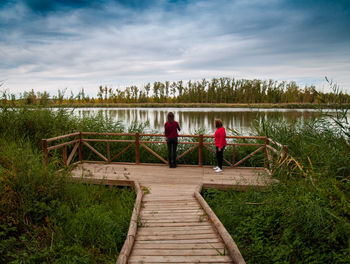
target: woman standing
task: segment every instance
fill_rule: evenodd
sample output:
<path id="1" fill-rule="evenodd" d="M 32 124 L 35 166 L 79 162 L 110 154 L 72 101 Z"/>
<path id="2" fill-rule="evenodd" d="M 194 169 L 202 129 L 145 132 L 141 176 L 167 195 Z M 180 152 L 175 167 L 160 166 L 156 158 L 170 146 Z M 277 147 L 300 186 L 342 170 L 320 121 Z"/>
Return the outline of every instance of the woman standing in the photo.
<path id="1" fill-rule="evenodd" d="M 168 149 L 168 159 L 169 167 L 172 168 L 176 168 L 176 153 L 178 141 L 178 130 L 180 131 L 181 129 L 178 123 L 174 119 L 174 114 L 170 111 L 167 116 L 167 121 L 164 126 L 165 128 L 165 135 L 167 143 Z"/>
<path id="2" fill-rule="evenodd" d="M 227 144 L 226 139 L 226 134 L 225 129 L 221 120 L 219 119 L 215 119 L 215 126 L 217 129 L 214 134 L 215 138 L 216 154 L 216 155 L 218 167 L 214 167 L 215 172 L 222 172 L 223 154 L 226 144 Z"/>

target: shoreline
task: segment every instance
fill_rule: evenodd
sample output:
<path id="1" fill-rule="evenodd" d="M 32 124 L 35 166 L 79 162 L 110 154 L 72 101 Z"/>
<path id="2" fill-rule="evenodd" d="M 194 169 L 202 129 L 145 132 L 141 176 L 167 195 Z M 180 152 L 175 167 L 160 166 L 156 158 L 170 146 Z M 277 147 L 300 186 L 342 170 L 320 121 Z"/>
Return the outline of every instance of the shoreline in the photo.
<path id="1" fill-rule="evenodd" d="M 58 104 L 36 105 L 11 105 L 9 104 L 1 107 L 16 108 L 23 108 L 27 107 L 34 108 L 43 108 L 41 107 L 50 108 L 258 108 L 293 109 L 339 109 L 341 108 L 346 109 L 350 109 L 350 104 L 345 104 L 341 105 L 337 104 L 326 104 L 294 103 L 278 103 L 274 104 L 270 103 L 253 103 L 255 104 L 236 103 L 232 104 L 228 103 L 212 103 L 214 104 L 206 103 L 75 103 L 71 104 Z"/>

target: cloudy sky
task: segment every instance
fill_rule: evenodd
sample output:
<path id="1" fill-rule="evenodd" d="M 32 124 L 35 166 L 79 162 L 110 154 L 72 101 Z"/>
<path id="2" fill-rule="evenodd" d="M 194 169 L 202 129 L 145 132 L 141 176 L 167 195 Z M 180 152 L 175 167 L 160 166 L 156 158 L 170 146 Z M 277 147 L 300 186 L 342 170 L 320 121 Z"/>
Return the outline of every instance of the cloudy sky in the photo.
<path id="1" fill-rule="evenodd" d="M 156 81 L 199 80 L 203 78 L 223 77 L 273 79 L 278 80 L 294 80 L 300 85 L 316 85 L 320 91 L 327 91 L 328 87 L 325 83 L 324 76 L 334 80 L 346 91 L 350 93 L 350 0 L 327 0 L 187 0 L 144 0 L 100 0 L 96 1 L 80 0 L 75 1 L 63 0 L 0 0 L 0 80 L 4 80 L 4 87 L 11 92 L 19 93 L 33 88 L 37 91 L 48 91 L 52 94 L 56 94 L 57 90 L 66 88 L 75 92 L 83 88 L 91 95 L 96 95 L 99 84 L 119 88 L 129 85 L 140 85 Z"/>

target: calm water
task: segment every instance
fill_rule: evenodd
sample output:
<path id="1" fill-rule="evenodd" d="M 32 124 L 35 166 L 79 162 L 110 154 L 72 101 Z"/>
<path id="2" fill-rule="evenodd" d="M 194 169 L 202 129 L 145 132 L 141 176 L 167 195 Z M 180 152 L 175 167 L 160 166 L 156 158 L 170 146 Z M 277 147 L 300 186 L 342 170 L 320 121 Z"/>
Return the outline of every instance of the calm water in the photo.
<path id="1" fill-rule="evenodd" d="M 247 135 L 251 130 L 251 125 L 254 120 L 260 121 L 264 119 L 269 120 L 273 120 L 282 119 L 290 122 L 298 120 L 303 120 L 314 119 L 320 116 L 319 112 L 315 110 L 295 109 L 257 109 L 235 108 L 75 108 L 74 113 L 80 117 L 90 115 L 94 115 L 98 114 L 110 118 L 117 121 L 121 121 L 125 126 L 129 126 L 132 122 L 147 123 L 149 124 L 148 132 L 155 130 L 162 133 L 168 111 L 172 111 L 175 115 L 175 119 L 179 122 L 182 129 L 182 133 L 193 133 L 197 130 L 204 129 L 206 133 L 211 133 L 215 131 L 214 122 L 215 118 L 219 118 L 223 120 L 224 126 L 227 128 L 234 129 L 241 134 Z"/>

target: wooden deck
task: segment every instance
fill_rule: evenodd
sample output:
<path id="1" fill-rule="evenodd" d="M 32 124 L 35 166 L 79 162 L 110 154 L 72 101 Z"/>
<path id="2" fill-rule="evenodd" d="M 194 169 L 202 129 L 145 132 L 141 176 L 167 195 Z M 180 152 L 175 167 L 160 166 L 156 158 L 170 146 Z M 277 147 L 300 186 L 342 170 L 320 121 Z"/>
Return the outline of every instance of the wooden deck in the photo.
<path id="1" fill-rule="evenodd" d="M 72 172 L 73 176 L 78 178 L 82 177 L 86 180 L 96 181 L 100 180 L 116 184 L 127 185 L 134 181 L 139 183 L 144 192 L 138 223 L 137 233 L 128 263 L 233 263 L 232 259 L 217 229 L 199 203 L 194 194 L 201 186 L 206 187 L 242 189 L 252 187 L 261 188 L 274 181 L 269 176 L 268 171 L 262 168 L 227 168 L 221 173 L 215 173 L 211 167 L 189 167 L 181 166 L 177 168 L 169 168 L 166 166 L 142 165 L 103 164 L 81 163 Z"/>

